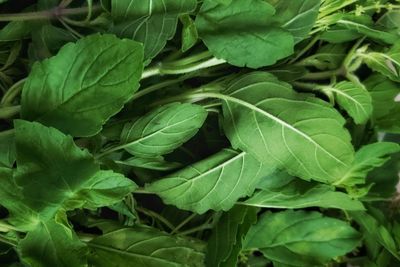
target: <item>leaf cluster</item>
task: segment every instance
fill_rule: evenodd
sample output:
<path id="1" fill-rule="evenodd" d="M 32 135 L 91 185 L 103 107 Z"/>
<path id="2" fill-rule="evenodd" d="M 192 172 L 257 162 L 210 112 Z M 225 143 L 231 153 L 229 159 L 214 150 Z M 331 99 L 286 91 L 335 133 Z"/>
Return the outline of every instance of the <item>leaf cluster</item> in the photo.
<path id="1" fill-rule="evenodd" d="M 244 267 L 273 266 L 277 267 L 344 266 L 389 267 L 400 265 L 400 196 L 398 190 L 400 163 L 400 2 L 392 0 L 202 0 L 52 0 L 14 1 L 0 0 L 0 265 L 43 267 L 53 266 Z"/>

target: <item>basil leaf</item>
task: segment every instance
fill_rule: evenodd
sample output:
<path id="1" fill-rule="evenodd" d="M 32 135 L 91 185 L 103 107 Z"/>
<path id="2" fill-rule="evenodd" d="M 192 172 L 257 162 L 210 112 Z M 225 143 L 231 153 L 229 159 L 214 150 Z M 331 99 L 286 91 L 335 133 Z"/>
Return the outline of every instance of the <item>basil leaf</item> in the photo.
<path id="1" fill-rule="evenodd" d="M 252 68 L 256 68 L 273 64 L 278 60 L 293 54 L 294 38 L 288 31 L 272 24 L 270 17 L 275 14 L 275 10 L 273 6 L 262 0 L 238 0 L 232 1 L 229 5 L 219 4 L 209 0 L 205 0 L 197 16 L 195 21 L 200 37 L 215 57 L 224 59 L 234 66 L 246 66 Z"/>
<path id="2" fill-rule="evenodd" d="M 274 213 L 268 212 L 262 215 L 256 224 L 250 228 L 249 232 L 246 236 L 244 244 L 244 249 L 259 249 L 267 258 L 284 266 L 318 266 L 323 264 L 336 257 L 344 255 L 348 252 L 353 250 L 360 242 L 360 234 L 347 223 L 340 220 L 324 216 L 318 212 L 294 211 L 288 211 Z"/>
<path id="3" fill-rule="evenodd" d="M 354 161 L 351 168 L 349 170 L 343 177 L 343 178 L 336 183 L 338 185 L 352 185 L 361 184 L 365 183 L 365 179 L 370 171 L 375 168 L 381 166 L 390 159 L 389 155 L 400 152 L 400 145 L 395 143 L 387 142 L 379 142 L 377 143 L 369 144 L 362 147 L 356 152 Z"/>
<path id="4" fill-rule="evenodd" d="M 239 198 L 249 195 L 253 192 L 256 184 L 261 177 L 272 171 L 264 167 L 250 155 L 244 152 L 239 152 L 229 149 L 224 149 L 218 153 L 167 176 L 147 186 L 146 189 L 159 195 L 166 204 L 172 204 L 181 209 L 194 211 L 201 214 L 209 210 L 229 210 Z"/>
<path id="5" fill-rule="evenodd" d="M 70 43 L 64 46 L 56 56 L 34 65 L 23 89 L 21 106 L 21 114 L 24 119 L 31 120 L 36 120 L 46 125 L 55 127 L 74 136 L 91 136 L 99 132 L 106 121 L 113 115 L 122 109 L 124 103 L 128 101 L 137 89 L 142 70 L 142 63 L 143 51 L 141 45 L 129 40 L 121 40 L 111 35 L 101 35 L 97 34 L 80 39 L 76 44 Z M 127 65 L 132 66 L 126 69 Z"/>
<path id="6" fill-rule="evenodd" d="M 41 221 L 45 222 L 54 218 L 60 210 L 70 210 L 83 207 L 94 208 L 110 205 L 118 202 L 135 189 L 136 185 L 122 175 L 108 171 L 101 171 L 99 165 L 95 163 L 93 158 L 89 153 L 78 148 L 74 143 L 71 137 L 65 135 L 53 128 L 48 128 L 39 124 L 19 120 L 15 122 L 16 136 L 17 170 L 15 174 L 15 184 L 21 189 L 18 203 L 30 209 L 34 215 L 30 214 L 18 214 L 18 220 L 23 220 L 28 224 L 24 227 L 30 228 Z M 15 208 L 11 206 L 11 214 Z"/>
<path id="7" fill-rule="evenodd" d="M 200 245 L 181 238 L 171 236 L 151 228 L 139 227 L 133 227 L 131 228 L 122 228 L 112 231 L 106 233 L 101 236 L 97 237 L 88 243 L 90 250 L 89 262 L 94 266 L 102 267 L 105 266 L 130 266 L 128 265 L 138 266 L 142 265 L 150 267 L 156 267 L 163 266 L 167 267 L 190 266 L 197 267 L 204 266 L 204 256 Z"/>
<path id="8" fill-rule="evenodd" d="M 281 27 L 289 31 L 294 37 L 295 44 L 299 42 L 306 37 L 314 25 L 317 18 L 321 0 L 307 0 L 285 1 L 268 0 L 269 3 L 275 7 L 276 11 L 274 17 Z"/>
<path id="9" fill-rule="evenodd" d="M 162 0 L 158 1 L 146 0 L 111 0 L 111 14 L 116 24 L 111 28 L 111 32 L 115 33 L 119 36 L 133 39 L 144 44 L 144 59 L 148 62 L 158 54 L 164 47 L 167 41 L 174 36 L 179 15 L 188 13 L 194 10 L 196 6 L 196 0 Z"/>
<path id="10" fill-rule="evenodd" d="M 361 55 L 367 65 L 373 70 L 378 72 L 392 80 L 396 82 L 400 82 L 400 43 L 397 43 L 391 47 L 386 53 L 374 52 L 366 53 Z"/>
<path id="11" fill-rule="evenodd" d="M 195 135 L 206 119 L 207 113 L 205 109 L 198 105 L 174 103 L 169 105 L 163 106 L 153 110 L 134 121 L 126 124 L 121 134 L 121 147 L 133 155 L 140 157 L 154 157 L 171 152 Z"/>
<path id="12" fill-rule="evenodd" d="M 278 81 L 274 76 L 264 73 L 253 73 L 234 80 L 225 92 L 227 96 L 223 97 L 224 130 L 234 148 L 238 148 L 251 154 L 268 166 L 275 166 L 279 168 L 284 168 L 294 175 L 307 180 L 311 179 L 327 183 L 332 183 L 339 179 L 349 168 L 354 156 L 353 148 L 350 142 L 350 136 L 343 126 L 344 120 L 336 110 L 316 98 L 296 93 L 292 90 L 291 86 L 283 82 Z"/>
<path id="13" fill-rule="evenodd" d="M 36 228 L 36 229 L 28 233 L 25 238 L 21 240 L 18 247 L 23 261 L 31 266 L 39 267 L 54 266 L 73 266 L 80 267 L 87 266 L 86 259 L 87 250 L 86 246 L 69 227 L 66 226 L 53 220 L 41 223 Z"/>
<path id="14" fill-rule="evenodd" d="M 357 200 L 352 199 L 350 196 L 342 192 L 336 191 L 333 186 L 311 183 L 294 178 L 286 183 L 275 187 L 273 184 L 269 184 L 254 194 L 254 195 L 244 202 L 245 205 L 257 207 L 270 208 L 278 208 L 295 209 L 312 207 L 331 208 L 346 210 L 364 210 L 363 204 Z M 271 183 L 275 180 L 282 180 L 279 175 L 272 175 L 266 178 Z"/>
<path id="15" fill-rule="evenodd" d="M 193 21 L 190 16 L 186 14 L 187 15 L 184 15 L 180 16 L 180 20 L 183 26 L 182 31 L 182 38 L 181 36 L 182 42 L 181 48 L 182 52 L 184 52 L 188 50 L 195 45 L 198 39 L 198 34 L 197 29 Z"/>
<path id="16" fill-rule="evenodd" d="M 4 27 L 0 30 L 0 42 L 15 41 L 27 38 L 30 34 L 32 29 L 32 25 L 27 21 L 12 21 L 9 23 Z"/>
<path id="17" fill-rule="evenodd" d="M 373 109 L 371 97 L 369 93 L 363 85 L 348 81 L 343 81 L 332 86 L 323 87 L 323 90 L 333 93 L 339 105 L 347 111 L 357 124 L 361 124 L 366 122 L 370 117 Z"/>

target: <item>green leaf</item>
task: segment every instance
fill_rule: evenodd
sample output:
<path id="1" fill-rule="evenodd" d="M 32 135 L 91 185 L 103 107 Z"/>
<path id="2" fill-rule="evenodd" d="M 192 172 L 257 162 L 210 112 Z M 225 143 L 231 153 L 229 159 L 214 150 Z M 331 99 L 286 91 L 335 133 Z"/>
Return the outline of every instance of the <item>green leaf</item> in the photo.
<path id="1" fill-rule="evenodd" d="M 163 157 L 143 158 L 132 157 L 122 161 L 116 161 L 116 163 L 129 166 L 140 168 L 162 171 L 167 171 L 171 170 L 176 169 L 182 166 L 182 164 L 175 162 L 169 162 L 165 161 Z"/>
<path id="2" fill-rule="evenodd" d="M 257 215 L 258 209 L 242 206 L 236 206 L 222 215 L 214 228 L 210 238 L 209 238 L 207 246 L 206 259 L 206 266 L 213 267 L 220 267 L 224 266 L 226 267 L 237 266 L 238 256 L 242 248 L 242 243 L 245 236 L 252 224 L 254 224 L 257 220 Z"/>
<path id="3" fill-rule="evenodd" d="M 72 138 L 64 135 L 54 128 L 48 128 L 40 124 L 18 120 L 15 122 L 16 136 L 17 170 L 15 174 L 15 184 L 21 188 L 18 204 L 28 208 L 36 215 L 13 213 L 14 206 L 10 210 L 17 219 L 29 222 L 47 221 L 51 219 L 62 209 L 71 210 L 77 208 L 95 208 L 110 205 L 118 202 L 135 189 L 136 185 L 122 175 L 108 171 L 102 171 L 89 153 L 77 147 L 74 143 Z"/>
<path id="4" fill-rule="evenodd" d="M 351 15 L 346 15 L 344 18 L 337 21 L 337 25 L 347 29 L 358 33 L 364 36 L 383 42 L 387 44 L 395 44 L 398 42 L 399 38 L 398 34 L 384 31 L 385 30 L 373 25 L 373 21 L 369 16 L 365 15 L 363 17 Z"/>
<path id="5" fill-rule="evenodd" d="M 147 190 L 155 193 L 161 197 L 165 203 L 174 205 L 181 209 L 194 211 L 201 214 L 209 210 L 229 210 L 239 198 L 249 195 L 254 191 L 255 186 L 261 177 L 272 171 L 271 169 L 267 169 L 250 155 L 244 152 L 239 152 L 229 149 L 224 149 L 218 153 L 167 176 L 147 186 Z"/>
<path id="6" fill-rule="evenodd" d="M 111 35 L 103 35 L 97 34 L 80 39 L 76 44 L 70 43 L 64 46 L 56 56 L 34 65 L 22 91 L 21 110 L 22 118 L 30 120 L 36 120 L 46 125 L 54 127 L 74 136 L 90 136 L 99 132 L 106 121 L 120 110 L 138 88 L 142 69 L 143 50 L 140 44 L 129 40 L 121 40 Z"/>
<path id="7" fill-rule="evenodd" d="M 395 143 L 387 142 L 379 142 L 366 145 L 362 147 L 356 152 L 354 161 L 351 168 L 349 170 L 343 177 L 343 178 L 334 184 L 339 185 L 343 185 L 352 186 L 358 184 L 364 184 L 368 173 L 375 168 L 380 167 L 390 159 L 390 154 L 398 153 L 400 150 L 400 145 Z"/>
<path id="8" fill-rule="evenodd" d="M 186 103 L 182 104 L 178 103 L 173 103 L 153 110 L 132 122 L 126 124 L 121 134 L 121 144 L 119 147 L 123 148 L 133 155 L 140 157 L 154 157 L 171 152 L 187 141 L 196 134 L 198 130 L 203 124 L 207 116 L 207 111 L 202 107 L 198 105 Z"/>
<path id="9" fill-rule="evenodd" d="M 392 80 L 396 82 L 400 82 L 400 43 L 397 43 L 391 47 L 387 52 L 372 52 L 361 54 L 361 56 L 364 60 L 367 65 L 373 70 L 378 72 Z"/>
<path id="10" fill-rule="evenodd" d="M 15 138 L 13 133 L 11 133 L 7 135 L 1 135 L 0 138 L 0 152 L 1 150 L 0 157 L 0 167 L 3 167 L 12 168 L 15 162 Z"/>
<path id="11" fill-rule="evenodd" d="M 395 257 L 400 261 L 400 255 L 399 255 L 397 246 L 389 230 L 383 225 L 378 222 L 374 217 L 367 213 L 358 211 L 359 212 L 351 212 L 350 215 L 360 226 L 365 235 L 370 236 L 374 241 L 379 243 Z"/>
<path id="12" fill-rule="evenodd" d="M 280 264 L 291 266 L 308 266 L 323 265 L 333 258 L 344 255 L 354 249 L 360 243 L 360 234 L 347 223 L 343 221 L 329 217 L 324 217 L 320 212 L 292 211 L 284 211 L 276 213 L 267 212 L 262 215 L 257 224 L 251 227 L 246 237 L 244 244 L 244 249 L 258 249 L 269 259 Z"/>
<path id="13" fill-rule="evenodd" d="M 343 81 L 338 83 L 333 86 L 324 86 L 321 90 L 331 92 L 335 95 L 336 100 L 341 107 L 346 110 L 349 115 L 354 119 L 355 123 L 360 124 L 365 123 L 370 117 L 373 109 L 371 97 L 369 93 L 363 85 L 348 81 Z"/>
<path id="14" fill-rule="evenodd" d="M 196 18 L 195 22 L 200 36 L 205 44 L 215 57 L 224 59 L 234 66 L 246 66 L 252 68 L 256 68 L 273 64 L 278 60 L 287 57 L 293 53 L 294 39 L 291 33 L 286 30 L 274 25 L 271 16 L 275 15 L 275 10 L 273 6 L 262 0 L 236 0 L 227 5 L 215 3 L 215 1 L 205 0 Z"/>
<path id="15" fill-rule="evenodd" d="M 384 117 L 389 114 L 391 110 L 393 110 L 396 106 L 395 97 L 400 93 L 400 89 L 398 84 L 387 79 L 384 76 L 377 74 L 370 76 L 367 80 L 363 82 L 370 93 L 372 98 L 373 110 L 373 116 L 374 120 L 378 120 Z"/>
<path id="16" fill-rule="evenodd" d="M 283 28 L 289 31 L 294 37 L 295 44 L 299 42 L 306 37 L 314 25 L 318 15 L 318 11 L 320 6 L 320 0 L 307 0 L 285 1 L 267 0 L 277 10 L 274 16 L 274 20 Z"/>
<path id="17" fill-rule="evenodd" d="M 347 49 L 346 51 L 347 46 L 342 44 L 326 44 L 319 49 L 316 53 L 309 56 L 303 60 L 302 60 L 300 64 L 306 66 L 313 66 L 321 70 L 331 69 L 338 69 L 341 65 L 344 59 L 347 54 Z"/>
<path id="18" fill-rule="evenodd" d="M 162 0 L 158 1 L 146 0 L 111 0 L 111 15 L 115 22 L 110 31 L 121 37 L 131 38 L 136 41 L 143 43 L 144 47 L 144 57 L 146 61 L 149 61 L 157 55 L 164 47 L 167 41 L 173 37 L 175 33 L 179 15 L 188 13 L 194 10 L 197 4 L 195 0 Z"/>
<path id="19" fill-rule="evenodd" d="M 320 38 L 322 41 L 326 41 L 330 43 L 336 44 L 353 41 L 354 40 L 361 37 L 362 35 L 356 32 L 356 31 L 341 27 L 337 25 L 335 25 L 330 28 L 322 33 Z"/>
<path id="20" fill-rule="evenodd" d="M 289 84 L 279 81 L 272 75 L 265 73 L 253 73 L 239 78 L 232 82 L 222 98 L 223 102 L 224 126 L 225 132 L 234 148 L 238 148 L 253 155 L 260 161 L 267 165 L 287 169 L 289 173 L 304 179 L 313 179 L 319 181 L 331 183 L 341 178 L 350 166 L 354 156 L 349 134 L 343 127 L 345 121 L 337 111 L 326 103 L 310 96 L 295 93 Z"/>
<path id="21" fill-rule="evenodd" d="M 373 111 L 372 115 L 372 119 L 375 126 L 379 129 L 388 132 L 400 133 L 400 128 L 399 107 L 398 102 L 395 101 L 396 96 L 400 93 L 400 89 L 398 84 L 387 79 L 382 75 L 376 74 L 368 78 L 364 83 L 369 91 L 372 98 Z"/>
<path id="22" fill-rule="evenodd" d="M 151 228 L 137 227 L 131 228 L 121 228 L 107 233 L 92 240 L 88 244 L 91 252 L 89 257 L 89 261 L 92 266 L 104 267 L 115 266 L 124 266 L 171 267 L 188 266 L 199 267 L 204 266 L 204 256 L 200 245 L 193 242 L 188 241 L 184 239 L 168 235 Z"/>
<path id="23" fill-rule="evenodd" d="M 348 195 L 342 192 L 336 191 L 333 186 L 331 186 L 303 181 L 293 177 L 286 178 L 286 182 L 280 175 L 273 174 L 263 179 L 269 182 L 263 186 L 261 190 L 255 193 L 254 195 L 244 202 L 244 205 L 267 208 L 278 208 L 293 209 L 313 207 L 329 208 L 333 208 L 345 210 L 364 210 L 363 203 L 353 199 Z"/>
<path id="24" fill-rule="evenodd" d="M 385 13 L 385 14 L 381 16 L 377 22 L 377 24 L 389 29 L 398 29 L 400 24 L 400 11 L 398 10 L 390 10 Z"/>
<path id="25" fill-rule="evenodd" d="M 187 15 L 184 15 L 180 16 L 180 20 L 183 26 L 181 35 L 182 43 L 181 48 L 182 52 L 184 52 L 188 50 L 195 45 L 198 39 L 198 34 L 197 29 L 193 21 L 190 16 L 186 14 Z"/>
<path id="26" fill-rule="evenodd" d="M 75 266 L 73 267 L 87 266 L 86 260 L 87 248 L 86 246 L 69 227 L 67 227 L 53 220 L 41 223 L 36 228 L 36 229 L 28 233 L 24 239 L 19 243 L 18 247 L 23 261 L 33 267 L 40 267 L 55 266 L 66 267 Z"/>
<path id="27" fill-rule="evenodd" d="M 29 37 L 30 34 L 32 30 L 32 24 L 28 21 L 11 21 L 4 27 L 0 30 L 0 42 L 4 42 L 21 40 Z"/>

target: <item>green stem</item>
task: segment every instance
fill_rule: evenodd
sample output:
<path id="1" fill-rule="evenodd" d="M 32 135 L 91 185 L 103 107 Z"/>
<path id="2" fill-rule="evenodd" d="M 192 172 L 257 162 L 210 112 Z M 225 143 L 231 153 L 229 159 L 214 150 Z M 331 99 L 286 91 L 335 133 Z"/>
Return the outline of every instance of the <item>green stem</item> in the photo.
<path id="1" fill-rule="evenodd" d="M 12 85 L 7 91 L 2 98 L 0 105 L 6 106 L 12 103 L 16 96 L 18 96 L 22 90 L 23 84 L 25 83 L 26 79 L 27 78 L 23 79 L 22 79 Z"/>
<path id="2" fill-rule="evenodd" d="M 206 51 L 198 54 L 180 59 L 170 62 L 165 63 L 165 65 L 180 66 L 182 66 L 198 62 L 198 61 L 203 60 L 207 58 L 211 58 L 212 56 L 211 52 L 207 51 Z"/>
<path id="3" fill-rule="evenodd" d="M 15 116 L 20 113 L 21 106 L 17 105 L 18 106 L 1 107 L 0 110 L 0 119 L 9 119 Z"/>
<path id="4" fill-rule="evenodd" d="M 17 245 L 18 244 L 14 241 L 7 238 L 2 235 L 0 235 L 0 242 L 5 243 L 11 246 L 16 247 Z"/>
<path id="5" fill-rule="evenodd" d="M 186 77 L 180 77 L 180 78 L 169 80 L 164 81 L 150 86 L 139 91 L 134 94 L 130 101 L 133 101 L 146 95 L 158 90 L 166 87 L 180 82 L 186 79 Z"/>
<path id="6" fill-rule="evenodd" d="M 63 16 L 78 15 L 87 14 L 89 10 L 89 7 L 69 8 L 56 7 L 52 9 L 48 10 L 33 12 L 16 13 L 4 14 L 0 14 L 0 21 L 24 21 L 33 20 L 52 19 L 56 19 Z M 92 12 L 95 11 L 101 10 L 101 6 L 94 6 L 91 8 Z"/>
<path id="7" fill-rule="evenodd" d="M 0 138 L 5 137 L 7 137 L 13 135 L 15 130 L 14 129 L 10 129 L 10 130 L 1 131 L 0 134 Z"/>
<path id="8" fill-rule="evenodd" d="M 318 90 L 316 84 L 310 83 L 296 82 L 292 82 L 293 85 L 297 87 L 302 88 L 309 90 Z"/>
<path id="9" fill-rule="evenodd" d="M 62 17 L 60 18 L 58 18 L 58 19 L 63 26 L 77 39 L 83 38 L 83 35 L 78 32 L 71 27 L 66 23 Z"/>
<path id="10" fill-rule="evenodd" d="M 96 155 L 95 156 L 96 159 L 99 159 L 104 157 L 109 154 L 119 150 L 121 150 L 129 146 L 131 144 L 127 143 L 129 144 L 124 144 L 109 148 L 110 149 L 107 149 Z"/>
<path id="11" fill-rule="evenodd" d="M 132 193 L 137 194 L 153 194 L 153 193 L 146 190 L 142 188 L 139 188 L 137 189 Z"/>
<path id="12" fill-rule="evenodd" d="M 149 210 L 145 208 L 140 207 L 136 207 L 136 210 L 146 215 L 155 219 L 156 219 L 161 222 L 165 225 L 171 230 L 172 230 L 175 228 L 173 224 L 159 214 L 151 210 Z"/>
<path id="13" fill-rule="evenodd" d="M 14 231 L 23 232 L 20 229 L 16 228 L 13 226 L 3 221 L 0 221 L 0 232 L 7 232 Z"/>
<path id="14" fill-rule="evenodd" d="M 213 228 L 213 226 L 209 224 L 204 224 L 206 225 L 201 225 L 185 231 L 183 231 L 177 234 L 178 235 L 189 235 L 196 232 L 204 230 L 211 229 Z"/>
<path id="15" fill-rule="evenodd" d="M 157 75 L 165 75 L 163 74 L 171 75 L 175 75 L 188 73 L 215 66 L 222 64 L 226 62 L 225 60 L 219 59 L 213 57 L 213 58 L 206 60 L 207 61 L 198 62 L 191 64 L 180 66 L 178 64 L 178 66 L 172 63 L 168 63 L 164 64 L 160 63 L 155 66 L 145 69 L 142 74 L 142 79 L 148 78 Z"/>
<path id="16" fill-rule="evenodd" d="M 342 67 L 336 70 L 324 71 L 320 72 L 308 73 L 301 78 L 301 79 L 310 80 L 321 80 L 330 79 L 332 76 L 343 75 L 345 74 L 344 70 Z"/>
<path id="17" fill-rule="evenodd" d="M 180 223 L 179 225 L 175 227 L 171 233 L 172 234 L 176 233 L 177 232 L 184 226 L 194 218 L 198 215 L 195 213 L 193 213 Z"/>
<path id="18" fill-rule="evenodd" d="M 342 63 L 342 66 L 344 70 L 348 69 L 350 64 L 353 59 L 357 49 L 362 43 L 365 39 L 365 37 L 363 37 L 358 40 L 357 41 L 350 50 L 345 58 Z"/>
<path id="19" fill-rule="evenodd" d="M 319 35 L 316 35 L 300 52 L 291 60 L 287 63 L 289 64 L 292 64 L 308 51 L 319 39 Z"/>

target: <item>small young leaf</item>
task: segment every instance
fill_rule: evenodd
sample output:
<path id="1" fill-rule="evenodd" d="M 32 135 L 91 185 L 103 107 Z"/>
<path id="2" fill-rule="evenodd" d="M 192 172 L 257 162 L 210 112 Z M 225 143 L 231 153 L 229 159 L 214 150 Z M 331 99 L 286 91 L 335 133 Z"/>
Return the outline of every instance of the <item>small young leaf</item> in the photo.
<path id="1" fill-rule="evenodd" d="M 325 264 L 330 260 L 336 257 L 341 256 L 353 250 L 360 243 L 360 234 L 348 224 L 343 221 L 329 217 L 324 217 L 320 212 L 292 211 L 291 210 L 275 213 L 267 212 L 263 214 L 256 224 L 250 228 L 249 232 L 246 236 L 244 244 L 244 249 L 259 249 L 267 258 L 284 266 L 317 266 Z"/>
<path id="2" fill-rule="evenodd" d="M 86 253 L 87 255 L 87 247 L 70 228 L 53 220 L 40 223 L 36 228 L 36 229 L 28 233 L 24 239 L 19 243 L 18 247 L 23 261 L 31 266 L 39 267 L 58 266 L 71 266 L 82 267 L 87 266 Z"/>
<path id="3" fill-rule="evenodd" d="M 358 184 L 364 184 L 368 173 L 373 169 L 377 167 L 381 166 L 390 159 L 390 154 L 396 153 L 400 151 L 400 145 L 395 143 L 387 142 L 379 142 L 363 146 L 356 152 L 354 161 L 350 170 L 343 176 L 344 177 L 335 184 L 340 185 L 345 185 L 350 186 Z"/>
<path id="4" fill-rule="evenodd" d="M 173 103 L 153 110 L 132 122 L 126 124 L 121 134 L 121 147 L 133 155 L 140 157 L 155 157 L 169 153 L 183 144 L 196 134 L 198 130 L 203 124 L 207 116 L 207 111 L 202 107 L 198 105 L 185 103 L 183 104 L 177 103 Z"/>
<path id="5" fill-rule="evenodd" d="M 370 117 L 373 109 L 371 97 L 369 93 L 361 84 L 357 84 L 353 82 L 347 81 L 343 81 L 332 86 L 323 87 L 322 89 L 333 93 L 339 105 L 347 111 L 357 124 L 361 124 L 366 122 Z"/>
<path id="6" fill-rule="evenodd" d="M 190 16 L 186 14 L 187 15 L 184 15 L 180 16 L 180 20 L 183 25 L 182 32 L 182 38 L 181 36 L 182 42 L 181 49 L 183 53 L 184 52 L 188 50 L 193 46 L 195 45 L 198 39 L 198 34 L 197 29 L 193 21 Z"/>
<path id="7" fill-rule="evenodd" d="M 392 80 L 396 82 L 400 82 L 400 43 L 396 43 L 385 53 L 378 52 L 374 52 L 366 53 L 361 55 L 367 65 L 373 70 L 378 72 Z"/>
<path id="8" fill-rule="evenodd" d="M 187 266 L 200 267 L 204 266 L 204 256 L 200 245 L 181 238 L 171 236 L 157 230 L 145 227 L 133 227 L 131 228 L 122 228 L 108 232 L 90 241 L 88 245 L 91 251 L 89 261 L 92 266 L 104 267 L 115 266 L 123 266 L 170 267 Z"/>
<path id="9" fill-rule="evenodd" d="M 76 44 L 70 43 L 64 46 L 56 56 L 35 64 L 23 88 L 21 104 L 21 114 L 24 119 L 36 120 L 46 125 L 55 127 L 74 136 L 90 136 L 99 132 L 104 124 L 109 118 L 120 110 L 138 88 L 142 70 L 143 50 L 141 44 L 128 40 L 121 40 L 111 35 L 103 35 L 97 34 L 80 39 Z"/>
<path id="10" fill-rule="evenodd" d="M 251 194 L 254 190 L 255 186 L 261 177 L 270 173 L 272 170 L 266 168 L 250 155 L 244 152 L 239 152 L 229 149 L 225 149 L 220 152 L 212 156 L 178 171 L 159 180 L 147 186 L 147 190 L 155 193 L 161 197 L 165 203 L 174 205 L 181 209 L 194 211 L 201 214 L 209 210 L 229 210 L 239 198 Z"/>

